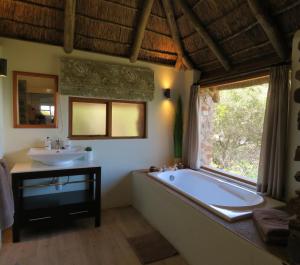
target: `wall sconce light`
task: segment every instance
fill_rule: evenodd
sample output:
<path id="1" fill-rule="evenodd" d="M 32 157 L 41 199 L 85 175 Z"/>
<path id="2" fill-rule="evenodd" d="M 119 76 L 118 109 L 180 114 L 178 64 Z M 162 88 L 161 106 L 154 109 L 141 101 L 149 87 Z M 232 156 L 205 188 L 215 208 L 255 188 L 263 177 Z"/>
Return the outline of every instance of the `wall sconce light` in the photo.
<path id="1" fill-rule="evenodd" d="M 2 58 L 0 58 L 0 77 L 6 77 L 7 75 L 7 60 Z"/>
<path id="2" fill-rule="evenodd" d="M 300 161 L 300 146 L 297 146 L 295 153 L 294 160 L 295 161 Z"/>
<path id="3" fill-rule="evenodd" d="M 172 98 L 171 97 L 171 89 L 169 88 L 165 88 L 163 91 L 164 97 L 168 99 Z"/>

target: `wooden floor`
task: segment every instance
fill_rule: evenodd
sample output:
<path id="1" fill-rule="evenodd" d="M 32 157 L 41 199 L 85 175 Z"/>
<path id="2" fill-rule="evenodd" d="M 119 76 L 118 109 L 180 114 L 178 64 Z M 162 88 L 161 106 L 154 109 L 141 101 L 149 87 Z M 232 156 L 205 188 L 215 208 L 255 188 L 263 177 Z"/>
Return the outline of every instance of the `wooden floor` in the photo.
<path id="1" fill-rule="evenodd" d="M 21 242 L 16 244 L 11 243 L 11 233 L 6 233 L 4 243 L 0 252 L 0 265 L 140 265 L 140 262 L 129 245 L 126 239 L 128 237 L 137 236 L 153 230 L 153 229 L 134 208 L 129 207 L 107 210 L 103 211 L 102 224 L 100 228 L 93 228 L 93 220 L 82 220 L 65 229 L 44 229 L 32 231 L 25 231 Z M 152 265 L 188 265 L 180 256 L 176 256 L 159 262 L 152 263 Z"/>

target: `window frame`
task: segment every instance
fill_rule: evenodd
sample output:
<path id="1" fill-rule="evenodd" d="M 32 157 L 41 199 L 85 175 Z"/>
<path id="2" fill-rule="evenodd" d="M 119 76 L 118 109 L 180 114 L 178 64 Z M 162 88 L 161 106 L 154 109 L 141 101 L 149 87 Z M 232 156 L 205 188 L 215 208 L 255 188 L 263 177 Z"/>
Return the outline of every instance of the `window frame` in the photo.
<path id="1" fill-rule="evenodd" d="M 239 182 L 256 187 L 258 182 L 252 181 L 248 178 L 244 176 L 238 176 L 235 174 L 228 172 L 227 172 L 223 170 L 208 166 L 202 166 L 199 168 L 215 174 L 221 177 L 229 178 L 235 182 Z"/>
<path id="2" fill-rule="evenodd" d="M 74 140 L 94 140 L 117 139 L 147 139 L 147 102 L 141 101 L 117 100 L 113 100 L 93 98 L 71 97 L 69 97 L 69 122 L 68 135 L 69 139 Z M 106 131 L 105 135 L 73 135 L 73 102 L 97 103 L 106 105 Z M 112 136 L 112 103 L 118 103 L 139 104 L 143 105 L 144 116 L 143 125 L 144 130 L 142 136 Z"/>
<path id="3" fill-rule="evenodd" d="M 249 178 L 246 176 L 242 176 L 229 172 L 206 165 L 207 166 L 201 166 L 200 169 L 205 170 L 223 178 L 227 178 L 233 181 L 234 182 L 238 182 L 254 187 L 258 186 L 257 185 L 257 181 L 253 181 Z M 262 71 L 261 73 L 247 76 L 240 77 L 235 79 L 231 79 L 222 81 L 218 81 L 214 83 L 206 84 L 199 89 L 203 89 L 212 88 L 214 87 L 218 89 L 218 90 L 222 90 L 217 88 L 222 86 L 230 84 L 234 84 L 242 82 L 246 82 L 250 80 L 255 79 L 263 78 L 267 76 L 271 76 L 269 71 Z M 223 90 L 225 90 L 234 89 L 238 89 L 236 88 L 227 88 Z"/>

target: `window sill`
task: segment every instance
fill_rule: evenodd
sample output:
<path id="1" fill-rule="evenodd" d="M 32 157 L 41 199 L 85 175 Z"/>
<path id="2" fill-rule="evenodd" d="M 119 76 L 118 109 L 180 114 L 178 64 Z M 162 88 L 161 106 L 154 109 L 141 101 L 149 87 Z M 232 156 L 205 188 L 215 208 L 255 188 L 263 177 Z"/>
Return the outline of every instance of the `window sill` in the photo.
<path id="1" fill-rule="evenodd" d="M 202 166 L 200 169 L 213 174 L 217 177 L 225 179 L 228 181 L 233 182 L 236 184 L 244 186 L 247 186 L 248 188 L 255 189 L 257 184 L 257 183 L 245 177 L 239 176 L 225 172 L 221 170 L 216 169 L 212 167 L 206 166 Z"/>
<path id="2" fill-rule="evenodd" d="M 69 136 L 68 138 L 71 140 L 112 140 L 117 139 L 147 139 L 147 137 L 139 137 L 141 136 L 135 137 L 136 136 L 130 137 L 120 137 L 104 136 Z"/>

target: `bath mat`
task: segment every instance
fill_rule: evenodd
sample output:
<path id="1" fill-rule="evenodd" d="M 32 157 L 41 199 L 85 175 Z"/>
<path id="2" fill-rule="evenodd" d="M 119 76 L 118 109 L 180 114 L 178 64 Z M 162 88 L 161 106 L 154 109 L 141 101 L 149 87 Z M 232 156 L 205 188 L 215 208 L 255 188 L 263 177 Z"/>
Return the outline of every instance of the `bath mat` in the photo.
<path id="1" fill-rule="evenodd" d="M 158 232 L 154 231 L 155 232 L 148 233 L 137 237 L 127 238 L 128 241 L 135 252 L 139 259 L 142 264 L 147 264 L 165 259 L 173 256 L 178 254 L 177 250 Z"/>

